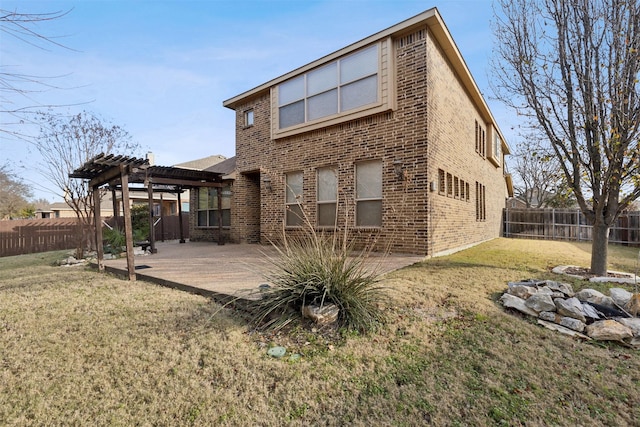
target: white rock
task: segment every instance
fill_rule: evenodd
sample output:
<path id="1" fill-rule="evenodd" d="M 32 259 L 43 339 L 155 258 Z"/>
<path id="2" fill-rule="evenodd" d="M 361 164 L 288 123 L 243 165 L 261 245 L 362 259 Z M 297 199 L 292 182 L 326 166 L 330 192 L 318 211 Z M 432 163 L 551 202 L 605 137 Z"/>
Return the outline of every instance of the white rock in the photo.
<path id="1" fill-rule="evenodd" d="M 640 337 L 640 318 L 617 318 L 616 321 L 631 329 L 632 333 L 633 333 L 634 337 Z"/>
<path id="2" fill-rule="evenodd" d="M 540 319 L 551 322 L 557 323 L 560 321 L 561 317 L 556 314 L 558 313 L 552 312 L 544 311 L 540 313 L 539 314 L 539 319 Z"/>
<path id="3" fill-rule="evenodd" d="M 582 310 L 582 304 L 577 298 L 573 297 L 565 300 L 559 299 L 554 300 L 557 310 L 559 314 L 577 319 L 583 322 L 587 322 L 583 311 Z"/>
<path id="4" fill-rule="evenodd" d="M 592 289 L 585 289 L 578 291 L 574 296 L 581 301 L 585 301 L 604 306 L 610 308 L 617 309 L 613 300 L 611 297 L 607 296 L 596 290 Z"/>
<path id="5" fill-rule="evenodd" d="M 537 288 L 533 286 L 523 285 L 516 285 L 508 287 L 508 293 L 515 296 L 527 300 L 530 296 L 534 295 L 538 292 Z"/>
<path id="6" fill-rule="evenodd" d="M 582 303 L 582 309 L 585 315 L 585 317 L 598 320 L 602 318 L 601 313 L 598 312 L 594 307 L 587 303 Z"/>
<path id="7" fill-rule="evenodd" d="M 538 313 L 543 312 L 555 311 L 556 307 L 551 296 L 547 294 L 536 294 L 529 297 L 525 302 L 526 306 L 534 310 Z"/>
<path id="8" fill-rule="evenodd" d="M 303 317 L 309 318 L 318 324 L 330 324 L 336 322 L 338 318 L 339 313 L 339 309 L 336 305 L 332 304 L 326 304 L 322 306 L 308 305 L 302 307 L 302 313 Z"/>
<path id="9" fill-rule="evenodd" d="M 616 304 L 621 307 L 625 307 L 630 301 L 633 294 L 625 289 L 621 288 L 611 288 L 609 291 L 611 297 Z"/>
<path id="10" fill-rule="evenodd" d="M 515 309 L 525 314 L 536 317 L 538 316 L 538 313 L 534 310 L 526 306 L 524 299 L 506 293 L 500 298 L 500 302 L 506 307 Z"/>
<path id="11" fill-rule="evenodd" d="M 583 334 L 573 330 L 557 324 L 538 319 L 537 323 L 543 326 L 548 329 L 559 332 L 563 334 L 587 340 L 591 340 L 591 338 Z"/>
<path id="12" fill-rule="evenodd" d="M 568 297 L 573 297 L 575 293 L 573 289 L 570 284 L 559 282 L 549 280 L 545 282 L 547 287 L 551 289 L 553 291 L 561 292 L 562 293 Z"/>
<path id="13" fill-rule="evenodd" d="M 583 332 L 585 328 L 586 324 L 582 322 L 577 319 L 569 317 L 562 317 L 559 324 L 570 329 L 574 330 L 578 332 Z"/>

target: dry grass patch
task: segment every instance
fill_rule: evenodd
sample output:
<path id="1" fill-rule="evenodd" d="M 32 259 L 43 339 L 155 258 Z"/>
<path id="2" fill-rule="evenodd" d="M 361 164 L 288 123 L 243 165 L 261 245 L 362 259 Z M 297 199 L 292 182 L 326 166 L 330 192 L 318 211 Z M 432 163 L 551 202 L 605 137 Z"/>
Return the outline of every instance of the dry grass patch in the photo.
<path id="1" fill-rule="evenodd" d="M 560 264 L 588 265 L 589 245 L 553 242 L 498 239 L 451 256 L 429 260 L 388 275 L 381 284 L 389 288 L 389 301 L 382 305 L 388 320 L 378 332 L 365 336 L 343 331 L 337 340 L 301 327 L 291 331 L 262 335 L 251 332 L 243 315 L 220 307 L 205 298 L 140 282 L 131 283 L 89 270 L 49 266 L 55 256 L 0 258 L 0 425 L 386 425 L 637 425 L 640 418 L 640 353 L 619 346 L 582 343 L 541 328 L 530 321 L 505 312 L 495 301 L 508 281 L 531 277 L 559 279 L 547 269 Z M 633 271 L 638 249 L 611 247 L 611 268 Z M 269 358 L 265 349 L 272 345 L 286 345 L 289 351 L 303 354 L 299 362 Z"/>

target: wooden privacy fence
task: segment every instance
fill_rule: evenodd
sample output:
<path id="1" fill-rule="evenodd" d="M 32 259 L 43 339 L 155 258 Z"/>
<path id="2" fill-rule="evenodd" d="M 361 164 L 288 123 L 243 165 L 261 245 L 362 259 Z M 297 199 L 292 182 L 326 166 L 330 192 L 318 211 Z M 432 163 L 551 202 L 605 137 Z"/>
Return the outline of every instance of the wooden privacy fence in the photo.
<path id="1" fill-rule="evenodd" d="M 592 227 L 588 225 L 585 217 L 580 210 L 576 209 L 505 209 L 503 215 L 503 235 L 506 237 L 563 240 L 588 241 L 592 240 Z M 622 213 L 610 231 L 609 242 L 632 246 L 640 246 L 640 211 Z"/>
<path id="2" fill-rule="evenodd" d="M 37 219 L 0 221 L 0 257 L 75 248 L 78 237 L 79 229 L 78 220 L 75 218 L 57 218 L 55 219 Z"/>
<path id="3" fill-rule="evenodd" d="M 50 219 L 33 219 L 0 221 L 0 257 L 67 249 L 75 249 L 78 237 L 79 227 L 77 218 L 52 218 Z M 179 216 L 164 216 L 155 220 L 155 235 L 156 241 L 173 240 L 180 238 L 179 225 Z M 189 214 L 183 211 L 183 234 L 186 240 L 189 236 Z M 114 226 L 113 218 L 105 221 Z"/>

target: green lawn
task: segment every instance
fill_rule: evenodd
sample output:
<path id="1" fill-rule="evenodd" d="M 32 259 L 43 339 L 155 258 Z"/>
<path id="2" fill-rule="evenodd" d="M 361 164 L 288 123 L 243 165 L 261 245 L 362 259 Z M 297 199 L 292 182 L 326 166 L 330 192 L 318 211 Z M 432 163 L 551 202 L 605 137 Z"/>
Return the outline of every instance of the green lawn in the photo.
<path id="1" fill-rule="evenodd" d="M 587 286 L 584 282 L 559 278 L 548 271 L 559 264 L 589 265 L 590 247 L 582 243 L 497 239 L 465 251 L 410 266 L 383 279 L 389 296 L 384 308 L 388 319 L 381 331 L 367 336 L 344 334 L 337 340 L 304 328 L 272 335 L 250 332 L 243 314 L 220 306 L 205 298 L 141 282 L 127 282 L 83 267 L 65 268 L 52 266 L 64 252 L 0 258 L 0 425 L 207 425 L 501 425 L 640 425 L 640 352 L 614 344 L 584 343 L 538 327 L 533 321 L 505 312 L 496 301 L 508 281 L 534 277 L 568 281 L 577 289 Z M 638 249 L 611 246 L 610 268 L 633 272 L 637 269 Z M 298 361 L 271 358 L 266 352 L 271 345 L 285 345 L 290 353 L 303 355 Z"/>

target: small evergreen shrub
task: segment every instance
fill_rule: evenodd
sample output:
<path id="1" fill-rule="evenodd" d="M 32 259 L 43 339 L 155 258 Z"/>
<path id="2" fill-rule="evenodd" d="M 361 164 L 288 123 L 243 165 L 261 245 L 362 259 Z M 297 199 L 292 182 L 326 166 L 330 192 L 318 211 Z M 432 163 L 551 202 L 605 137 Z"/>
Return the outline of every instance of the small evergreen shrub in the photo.
<path id="1" fill-rule="evenodd" d="M 103 233 L 103 240 L 105 244 L 105 251 L 114 255 L 120 254 L 126 244 L 126 238 L 124 232 L 115 226 L 114 228 L 104 228 Z"/>

